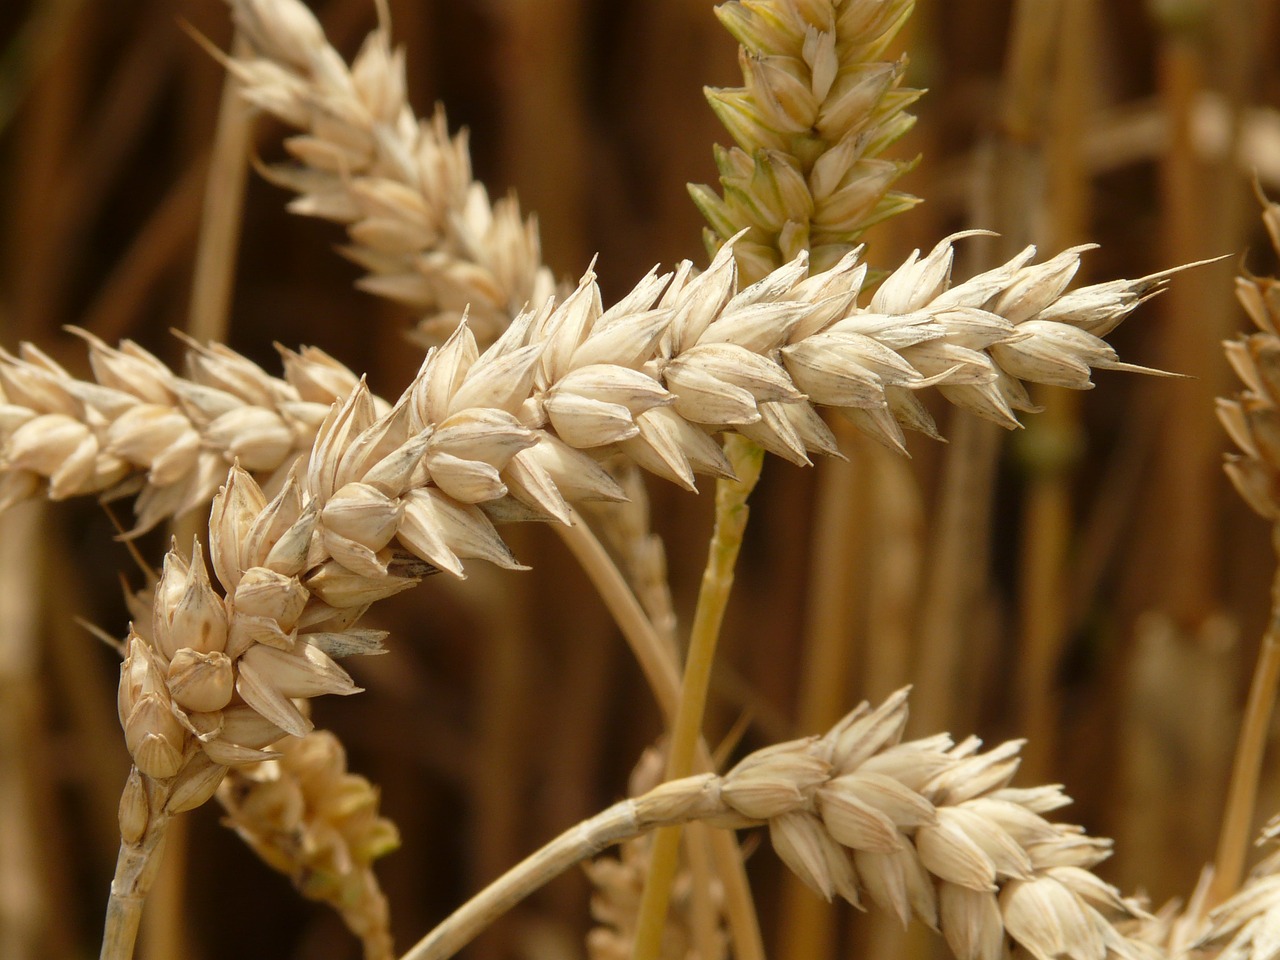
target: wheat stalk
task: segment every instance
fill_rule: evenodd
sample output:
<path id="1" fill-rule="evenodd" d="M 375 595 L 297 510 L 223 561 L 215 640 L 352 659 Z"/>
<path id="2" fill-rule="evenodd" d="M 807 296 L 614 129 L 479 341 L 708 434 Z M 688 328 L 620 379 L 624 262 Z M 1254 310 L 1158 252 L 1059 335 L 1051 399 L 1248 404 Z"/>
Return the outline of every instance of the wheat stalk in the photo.
<path id="1" fill-rule="evenodd" d="M 622 844 L 617 858 L 602 856 L 583 865 L 592 886 L 591 913 L 596 925 L 586 937 L 588 955 L 594 960 L 626 960 L 634 951 L 641 897 L 648 871 L 652 835 L 645 835 Z M 678 872 L 672 893 L 671 909 L 664 928 L 660 953 L 664 960 L 681 960 L 691 955 L 703 960 L 727 960 L 730 942 L 721 919 L 724 912 L 724 889 L 713 880 L 706 890 L 698 890 L 698 876 L 687 866 Z M 629 780 L 628 796 L 639 796 L 658 786 L 663 781 L 666 762 L 661 749 L 650 748 L 644 751 Z M 699 915 L 699 897 L 706 897 L 708 918 Z M 689 861 L 693 861 L 696 852 L 691 845 Z"/>
<path id="2" fill-rule="evenodd" d="M 699 821 L 730 829 L 767 825 L 774 850 L 803 881 L 828 900 L 838 896 L 860 907 L 863 894 L 906 924 L 913 916 L 941 931 L 958 960 L 997 960 L 1007 954 L 1009 940 L 1038 959 L 1102 960 L 1108 956 L 1149 960 L 1149 945 L 1122 934 L 1115 922 L 1148 915 L 1089 871 L 1109 854 L 1109 842 L 1086 836 L 1080 828 L 1049 822 L 1043 815 L 1070 802 L 1057 787 L 1013 788 L 1008 785 L 1017 767 L 1020 742 L 1009 742 L 982 754 L 974 737 L 957 743 L 945 734 L 902 743 L 907 713 L 905 690 L 875 708 L 864 703 L 822 736 L 781 744 L 753 753 L 721 777 L 710 773 L 668 782 L 636 798 L 623 801 L 562 835 L 518 865 L 455 913 L 406 953 L 403 960 L 447 960 L 498 915 L 569 866 L 606 848 L 664 826 Z"/>

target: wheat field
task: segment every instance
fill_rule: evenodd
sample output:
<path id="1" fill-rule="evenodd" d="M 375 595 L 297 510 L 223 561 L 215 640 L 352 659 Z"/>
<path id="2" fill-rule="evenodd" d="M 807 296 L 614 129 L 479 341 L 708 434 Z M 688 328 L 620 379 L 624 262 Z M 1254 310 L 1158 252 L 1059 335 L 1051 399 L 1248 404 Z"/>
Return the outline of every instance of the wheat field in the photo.
<path id="1" fill-rule="evenodd" d="M 641 803 L 645 829 L 701 819 L 738 827 L 764 953 L 778 958 L 1206 955 L 1270 959 L 1265 926 L 1233 942 L 1232 915 L 1219 915 L 1217 930 L 1173 921 L 1217 858 L 1242 716 L 1271 615 L 1276 551 L 1221 467 L 1235 446 L 1214 400 L 1241 392 L 1240 364 L 1268 373 L 1257 351 L 1233 369 L 1221 344 L 1254 329 L 1237 301 L 1237 277 L 1277 275 L 1260 197 L 1280 198 L 1280 13 L 1267 1 L 920 0 L 875 62 L 907 58 L 891 89 L 927 91 L 883 113 L 890 126 L 902 108 L 919 118 L 883 154 L 902 168 L 892 189 L 924 201 L 886 210 L 860 239 L 870 271 L 859 305 L 914 251 L 959 231 L 993 231 L 954 240 L 954 290 L 1034 244 L 1040 264 L 1069 247 L 1075 287 L 1161 275 L 1115 295 L 1117 314 L 1152 296 L 1112 334 L 1120 361 L 1181 376 L 1094 370 L 1095 390 L 1031 385 L 1030 399 L 1045 409 L 1002 431 L 963 407 L 955 359 L 908 344 L 908 385 L 947 442 L 907 432 L 906 457 L 868 435 L 870 417 L 825 415 L 845 459 L 766 456 L 694 728 L 724 773 Z M 388 17 L 393 44 L 404 47 L 407 100 L 421 118 L 442 103 L 441 135 L 468 128 L 471 168 L 502 210 L 503 197 L 538 219 L 541 263 L 498 266 L 517 278 L 485 304 L 466 274 L 433 323 L 385 250 L 420 238 L 396 219 L 413 198 L 360 195 L 380 212 L 363 233 L 286 209 L 298 186 L 281 165 L 336 154 L 305 144 L 288 153 L 288 125 L 239 106 L 221 55 L 247 63 L 264 49 L 221 0 L 19 0 L 0 9 L 0 472 L 40 463 L 45 478 L 78 455 L 48 432 L 16 444 L 21 342 L 83 384 L 119 359 L 118 387 L 144 389 L 159 367 L 131 366 L 111 352 L 124 339 L 181 371 L 189 344 L 224 343 L 272 376 L 311 377 L 306 409 L 273 403 L 314 430 L 363 375 L 371 395 L 393 402 L 413 383 L 428 349 L 453 329 L 463 302 L 482 350 L 530 297 L 565 297 L 590 265 L 605 308 L 628 296 L 653 265 L 702 269 L 736 255 L 742 288 L 764 271 L 757 232 L 716 259 L 686 185 L 721 183 L 711 145 L 734 142 L 701 92 L 741 84 L 738 47 L 707 2 L 325 0 L 310 5 L 340 57 L 350 61 Z M 156 650 L 176 691 L 180 640 L 155 636 L 149 595 L 156 582 L 181 613 L 234 636 L 219 596 L 265 568 L 248 546 L 211 542 L 209 498 L 170 525 L 171 503 L 137 514 L 128 496 L 101 507 L 94 473 L 43 480 L 0 517 L 0 958 L 90 957 L 98 950 L 122 832 L 155 825 L 153 784 L 175 778 L 199 734 L 184 720 L 252 704 L 277 733 L 314 724 L 335 737 L 284 747 L 287 763 L 319 763 L 360 807 L 387 904 L 344 914 L 302 897 L 251 850 L 254 776 L 233 771 L 222 795 L 171 821 L 134 956 L 339 958 L 401 955 L 462 903 L 539 846 L 670 776 L 646 750 L 675 724 L 592 577 L 605 567 L 554 522 L 499 524 L 471 555 L 431 538 L 441 500 L 487 503 L 499 475 L 431 460 L 435 499 L 403 482 L 397 567 L 378 576 L 432 574 L 325 635 L 389 650 L 306 682 L 356 695 L 295 707 L 287 696 L 230 690 L 206 704 L 198 670 L 181 708 L 120 734 L 148 688 L 153 654 L 119 646 L 132 620 L 145 650 Z M 1062 784 L 1074 803 L 1053 815 L 1055 793 L 998 794 L 1116 841 L 1094 872 L 1130 900 L 1094 894 L 1052 938 L 919 837 L 941 832 L 933 811 L 966 799 L 964 777 L 1004 791 L 1001 743 L 1026 738 L 1014 787 Z M 609 434 L 647 473 L 609 461 L 639 511 L 602 512 L 569 496 L 635 583 L 641 621 L 682 656 L 693 628 L 714 516 L 717 452 L 696 446 L 699 496 L 651 474 L 658 456 Z M 632 845 L 621 859 L 568 869 L 487 927 L 465 954 L 478 960 L 622 957 L 650 852 Z M 825 819 L 839 846 L 805 832 L 816 810 L 863 809 L 850 780 L 861 762 L 939 764 L 935 735 L 951 731 L 955 773 L 895 799 L 896 826 L 920 852 L 942 910 L 944 938 L 875 906 L 894 897 L 854 815 Z M 682 865 L 665 939 L 641 957 L 761 955 L 722 927 L 725 840 Z M 335 572 L 376 569 L 387 540 L 362 548 L 368 506 L 352 500 L 353 527 L 336 510 L 285 576 L 310 587 L 321 541 Z M 628 378 L 626 396 L 702 425 L 737 423 L 672 347 L 662 362 L 675 405 Z M 211 447 L 158 414 L 127 437 L 89 424 L 116 446 L 142 452 L 154 472 Z M 228 432 L 226 446 L 268 491 L 308 448 L 297 437 Z M 1265 856 L 1251 841 L 1280 805 L 1280 777 L 1269 753 L 1228 858 Z M 560 392 L 537 396 L 555 435 L 583 450 L 607 436 Z M 813 272 L 859 270 L 836 262 L 849 244 L 783 237 L 774 267 L 811 248 Z M 810 371 L 801 391 L 759 373 L 753 403 L 815 399 L 830 385 Z M 1001 847 L 991 882 L 1012 890 L 1045 866 Z M 856 850 L 857 879 L 806 860 L 806 842 Z M 778 3 L 815 17 L 827 9 L 908 9 L 896 0 Z M 549 469 L 557 483 L 612 484 L 586 464 Z M 1031 380 L 1037 357 L 998 341 L 991 351 Z M 203 460 L 209 494 L 227 483 L 232 453 Z M 302 482 L 327 511 L 343 490 L 333 477 Z M 194 535 L 220 591 L 187 569 Z M 132 653 L 134 692 L 113 698 L 123 655 Z M 777 285 L 792 301 L 829 297 L 791 279 Z M 207 349 L 208 378 L 246 375 Z M 176 730 L 183 759 L 144 734 Z M 802 368 L 801 339 L 769 348 Z M 761 748 L 832 731 L 825 739 L 753 756 Z M 312 873 L 292 878 L 322 900 L 330 892 Z M 454 415 L 461 407 L 433 395 L 417 406 Z M 1269 437 L 1251 420 L 1258 471 Z M 932 309 L 923 293 L 899 296 L 918 315 Z M 792 871 L 836 898 L 835 906 L 804 890 Z M 839 725 L 862 700 L 880 710 Z M 461 175 L 442 147 L 442 182 Z M 1239 882 L 1225 879 L 1208 896 L 1220 902 Z"/>

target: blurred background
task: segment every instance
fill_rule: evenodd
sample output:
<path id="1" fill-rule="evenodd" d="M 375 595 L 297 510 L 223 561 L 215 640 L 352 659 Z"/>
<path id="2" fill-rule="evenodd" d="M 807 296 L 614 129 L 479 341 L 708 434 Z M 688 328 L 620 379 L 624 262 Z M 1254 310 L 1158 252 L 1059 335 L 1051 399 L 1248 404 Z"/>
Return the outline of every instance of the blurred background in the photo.
<path id="1" fill-rule="evenodd" d="M 1233 299 L 1233 275 L 1276 270 L 1251 184 L 1280 197 L 1280 17 L 1270 0 L 922 0 L 902 37 L 912 86 L 929 88 L 896 155 L 923 159 L 903 185 L 926 202 L 868 234 L 868 259 L 883 268 L 961 228 L 986 227 L 1001 235 L 962 243 L 956 273 L 965 277 L 1034 242 L 1046 252 L 1092 240 L 1081 280 L 1134 277 L 1200 258 L 1226 258 L 1183 275 L 1112 337 L 1124 359 L 1188 375 L 1175 381 L 1102 372 L 1092 395 L 1036 394 L 1047 410 L 1010 435 L 934 404 L 947 445 L 913 436 L 908 462 L 839 427 L 849 461 L 803 470 L 772 461 L 757 492 L 706 729 L 713 744 L 745 715 L 747 747 L 821 729 L 858 701 L 914 682 L 912 732 L 1030 738 L 1019 783 L 1062 782 L 1078 803 L 1062 815 L 1118 842 L 1105 877 L 1158 903 L 1189 892 L 1215 845 L 1225 781 L 1276 562 L 1265 525 L 1242 506 L 1219 469 L 1228 442 L 1213 417 L 1213 398 L 1236 390 L 1219 345 L 1247 324 Z M 461 584 L 437 576 L 372 613 L 392 634 L 390 655 L 351 666 L 366 695 L 318 702 L 316 721 L 340 733 L 356 770 L 378 783 L 405 845 L 379 865 L 404 947 L 478 887 L 544 841 L 623 795 L 629 769 L 662 725 L 618 632 L 555 535 L 533 527 L 504 530 L 529 573 L 479 569 Z M 111 342 L 128 336 L 173 363 L 190 308 L 192 263 L 224 77 L 182 22 L 227 50 L 232 30 L 219 0 L 8 0 L 0 19 L 0 345 L 30 340 L 83 376 L 84 346 L 60 328 L 76 323 Z M 728 140 L 702 99 L 701 86 L 737 84 L 736 47 L 702 0 L 388 0 L 418 112 L 444 102 L 453 128 L 469 126 L 476 173 L 497 197 L 513 190 L 541 222 L 545 258 L 559 276 L 578 276 L 593 257 L 607 299 L 621 295 L 653 264 L 706 259 L 686 181 L 716 183 L 710 145 Z M 0 956 L 58 960 L 95 955 L 117 843 L 115 809 L 128 767 L 114 704 L 118 660 L 76 618 L 122 636 L 127 620 L 119 583 L 145 580 L 95 502 L 17 507 L 0 528 Z M 422 356 L 405 338 L 415 317 L 352 288 L 359 271 L 334 253 L 343 231 L 285 213 L 286 194 L 250 174 L 228 343 L 278 372 L 273 343 L 318 345 L 395 396 Z M 347 958 L 360 949 L 324 908 L 303 902 L 224 828 L 210 803 L 175 837 L 147 921 L 141 957 Z M 483 960 L 583 956 L 589 887 L 577 872 L 547 888 L 470 949 Z M 653 482 L 650 488 L 682 631 L 687 629 L 710 526 L 710 502 Z M 797 906 L 771 853 L 750 861 L 767 940 L 779 958 L 796 957 Z M 826 909 L 835 950 L 898 958 L 930 947 L 897 939 L 880 923 Z M 351 56 L 375 21 L 371 0 L 323 0 L 313 5 L 336 47 Z M 282 157 L 279 127 L 259 123 L 253 147 L 265 160 Z M 1260 815 L 1280 809 L 1280 775 L 1265 777 Z M 153 564 L 166 543 L 158 532 L 138 544 Z"/>

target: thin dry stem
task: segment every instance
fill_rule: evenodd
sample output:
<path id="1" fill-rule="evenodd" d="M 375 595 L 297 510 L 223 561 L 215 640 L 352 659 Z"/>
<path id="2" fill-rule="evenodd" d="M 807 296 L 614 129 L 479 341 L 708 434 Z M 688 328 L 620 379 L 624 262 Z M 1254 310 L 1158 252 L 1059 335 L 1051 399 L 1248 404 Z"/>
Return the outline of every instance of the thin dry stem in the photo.
<path id="1" fill-rule="evenodd" d="M 148 794 L 149 814 L 144 832 L 133 842 L 122 840 L 111 888 L 99 960 L 131 960 L 145 902 L 160 867 L 170 815 L 165 808 L 166 789 L 163 784 L 150 780 Z"/>
<path id="2" fill-rule="evenodd" d="M 715 524 L 699 594 L 681 686 L 681 695 L 673 724 L 667 766 L 667 778 L 673 780 L 690 775 L 693 769 L 694 753 L 699 739 L 718 639 L 733 584 L 735 568 L 749 516 L 747 501 L 759 478 L 765 451 L 747 439 L 731 435 L 726 439 L 725 450 L 737 479 L 717 481 Z M 679 826 L 660 830 L 654 839 L 642 897 L 633 954 L 634 960 L 656 960 L 676 871 L 680 830 Z M 735 942 L 736 953 L 745 960 L 763 959 L 764 954 L 758 936 L 750 943 Z"/>
<path id="3" fill-rule="evenodd" d="M 207 174 L 186 332 L 198 342 L 225 341 L 232 294 L 252 133 L 252 111 L 243 100 L 239 82 L 232 73 L 225 77 L 213 147 Z M 248 43 L 238 33 L 232 44 L 232 57 L 247 55 Z"/>
<path id="4" fill-rule="evenodd" d="M 654 628 L 623 576 L 589 527 L 574 510 L 568 524 L 559 524 L 554 528 L 575 557 L 605 603 L 636 658 L 650 688 L 664 714 L 674 717 L 680 684 L 672 648 Z"/>
<path id="5" fill-rule="evenodd" d="M 1237 744 L 1214 865 L 1214 878 L 1207 897 L 1207 908 L 1213 908 L 1236 891 L 1242 877 L 1251 835 L 1263 760 L 1268 741 L 1268 731 L 1280 681 L 1280 573 L 1273 587 L 1273 604 L 1269 626 L 1262 639 Z"/>

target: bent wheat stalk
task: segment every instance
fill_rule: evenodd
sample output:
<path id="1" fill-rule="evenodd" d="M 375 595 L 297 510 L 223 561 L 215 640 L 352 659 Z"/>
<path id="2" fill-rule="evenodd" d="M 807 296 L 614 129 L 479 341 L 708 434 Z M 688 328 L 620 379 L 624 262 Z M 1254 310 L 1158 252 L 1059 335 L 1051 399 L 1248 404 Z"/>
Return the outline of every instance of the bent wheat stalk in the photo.
<path id="1" fill-rule="evenodd" d="M 729 829 L 766 825 L 775 851 L 802 880 L 829 901 L 836 896 L 861 907 L 863 894 L 906 924 L 913 915 L 941 932 L 959 960 L 1000 960 L 1011 941 L 1034 956 L 1094 960 L 1110 954 L 1132 960 L 1148 957 L 1147 946 L 1122 934 L 1115 922 L 1148 915 L 1088 870 L 1108 855 L 1110 842 L 1086 836 L 1080 828 L 1051 822 L 1041 816 L 1070 802 L 1057 787 L 1013 788 L 1008 785 L 1017 767 L 1020 742 L 1009 742 L 983 754 L 974 738 L 957 743 L 945 734 L 901 743 L 907 715 L 905 690 L 875 708 L 864 703 L 822 736 L 776 745 L 751 754 L 723 776 L 707 774 L 667 782 L 637 798 L 625 800 L 565 832 L 482 891 L 402 956 L 402 960 L 447 960 L 495 919 L 560 872 L 608 847 L 661 827 L 698 821 Z"/>

